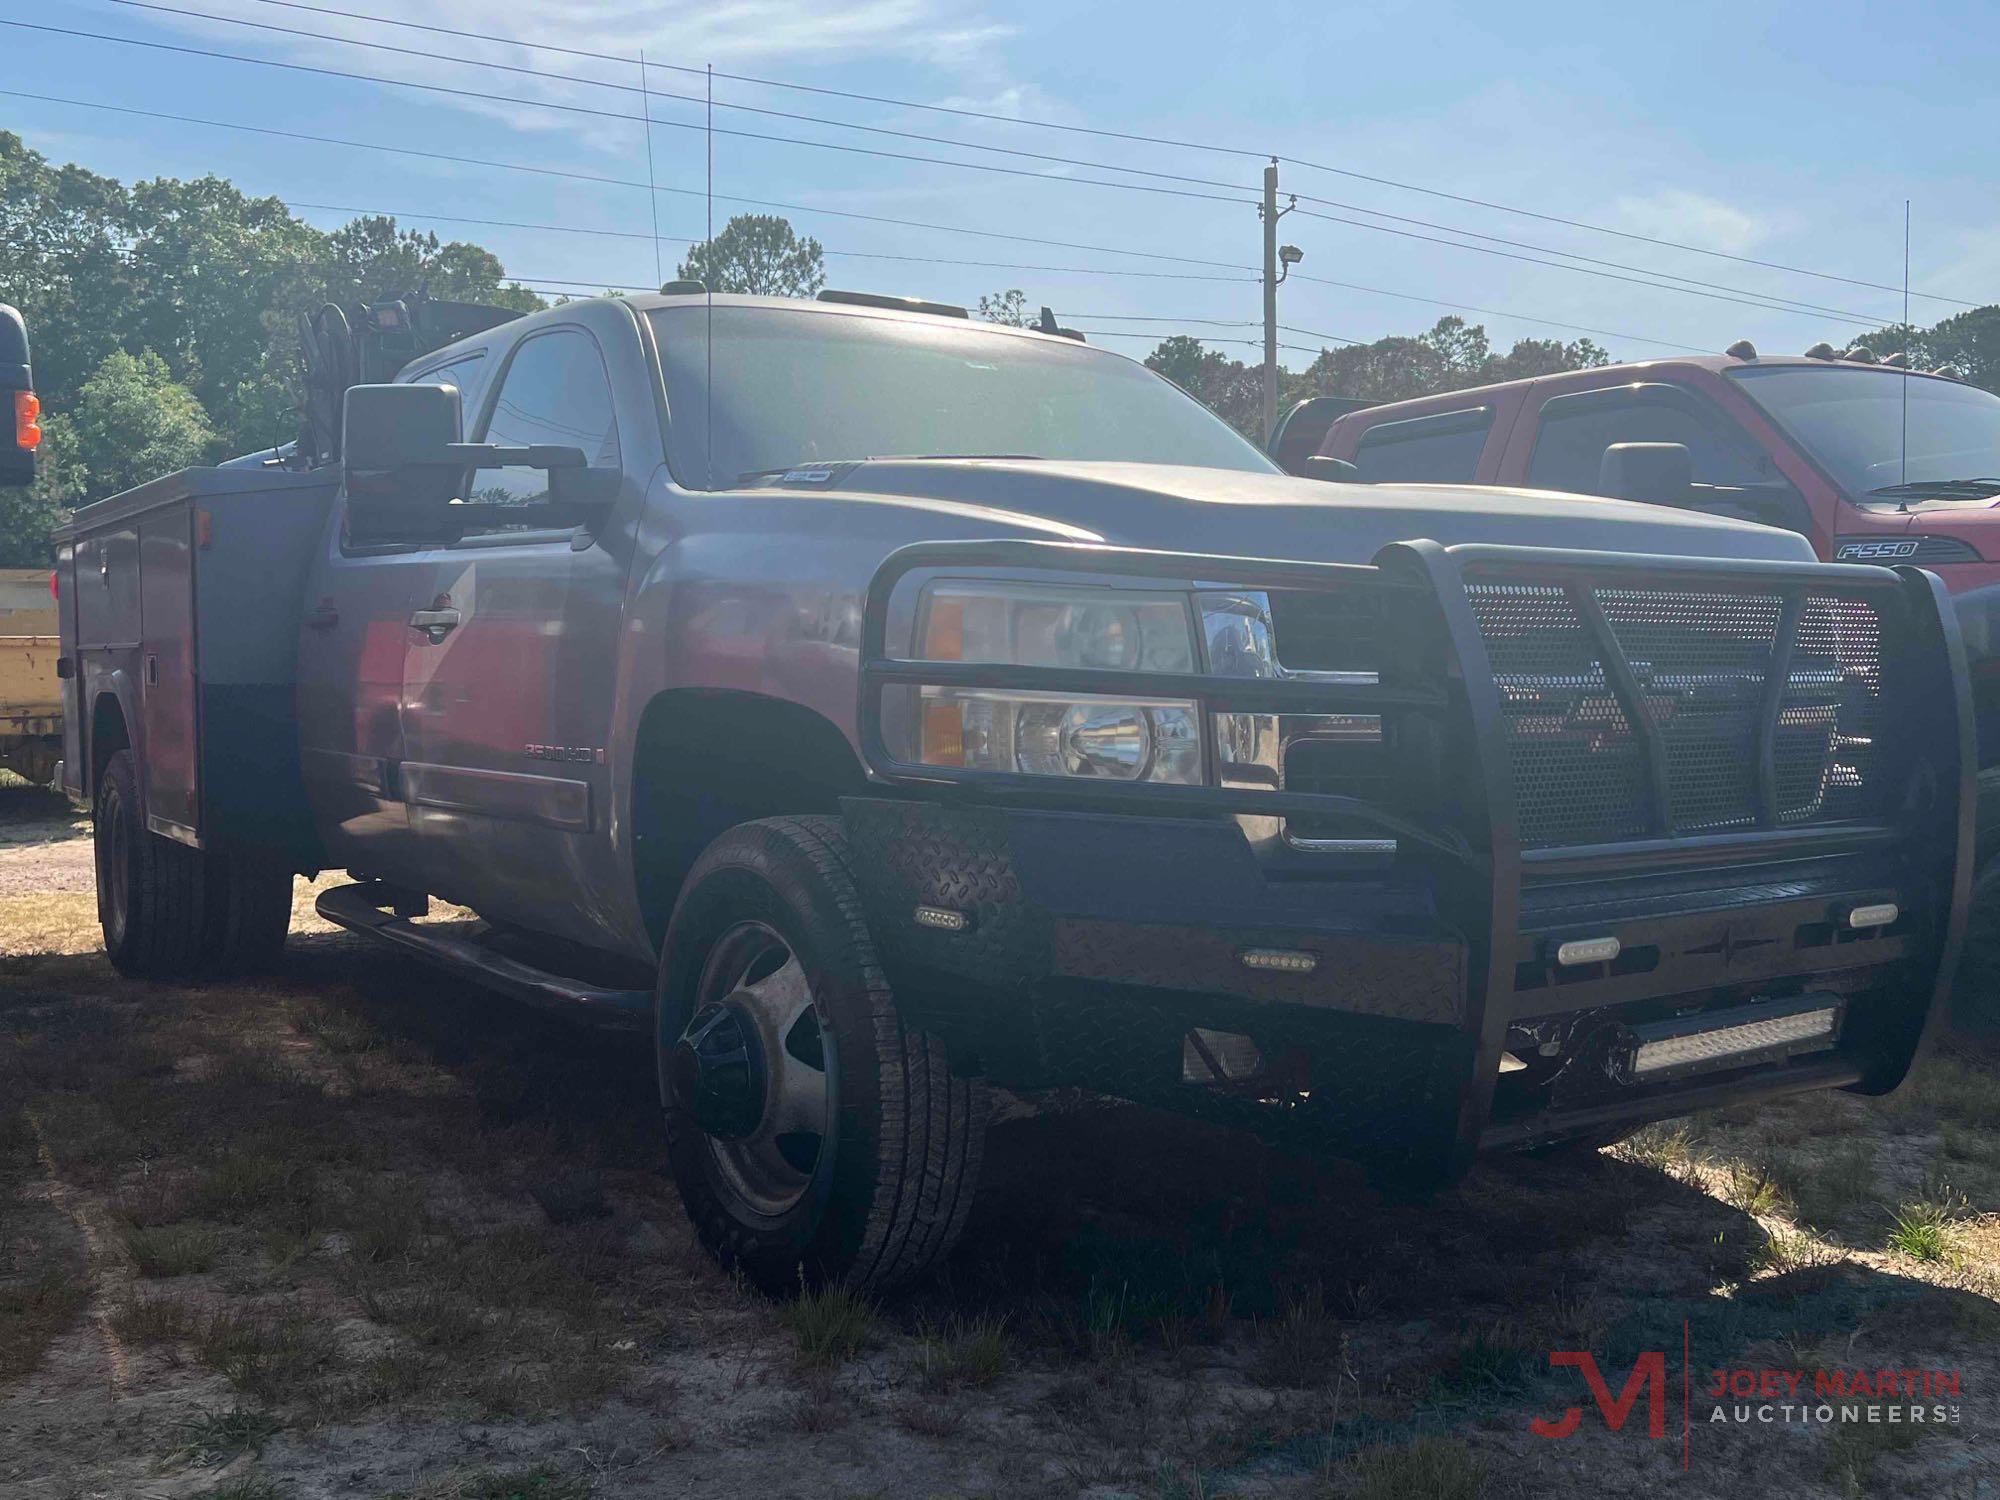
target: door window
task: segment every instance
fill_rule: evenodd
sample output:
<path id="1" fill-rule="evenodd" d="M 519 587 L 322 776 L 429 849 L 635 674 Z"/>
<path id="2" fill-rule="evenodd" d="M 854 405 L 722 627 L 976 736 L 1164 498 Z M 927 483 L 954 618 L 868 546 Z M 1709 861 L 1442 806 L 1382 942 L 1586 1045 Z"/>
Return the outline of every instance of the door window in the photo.
<path id="1" fill-rule="evenodd" d="M 467 421 L 477 412 L 486 374 L 489 367 L 483 351 L 403 378 L 403 383 L 420 384 L 451 384 L 459 389 L 461 397 L 460 411 Z"/>
<path id="2" fill-rule="evenodd" d="M 1768 464 L 1736 442 L 1719 419 L 1699 408 L 1693 395 L 1663 387 L 1656 393 L 1618 391 L 1553 398 L 1545 404 L 1527 478 L 1531 487 L 1587 494 L 1600 494 L 1600 471 L 1605 449 L 1613 444 L 1639 442 L 1680 444 L 1688 447 L 1696 485 L 1747 487 L 1760 485 L 1775 477 Z"/>
<path id="3" fill-rule="evenodd" d="M 1473 482 L 1477 476 L 1479 460 L 1494 418 L 1493 407 L 1478 407 L 1371 426 L 1362 434 L 1353 459 L 1364 482 L 1401 481 L 1452 483 Z"/>
<path id="4" fill-rule="evenodd" d="M 473 440 L 508 446 L 555 445 L 581 448 L 591 467 L 617 468 L 621 462 L 610 383 L 595 341 L 580 329 L 558 329 L 524 341 L 508 365 L 482 433 Z M 537 507 L 548 500 L 548 471 L 523 467 L 503 467 L 475 471 L 465 493 L 467 502 L 503 508 Z M 502 516 L 465 526 L 465 536 L 547 528 L 547 521 L 527 519 L 512 525 Z"/>

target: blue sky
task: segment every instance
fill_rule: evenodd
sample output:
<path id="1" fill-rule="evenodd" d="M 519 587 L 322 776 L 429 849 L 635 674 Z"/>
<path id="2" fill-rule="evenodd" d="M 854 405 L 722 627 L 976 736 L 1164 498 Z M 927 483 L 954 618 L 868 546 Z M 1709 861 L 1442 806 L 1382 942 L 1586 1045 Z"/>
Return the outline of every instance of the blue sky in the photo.
<path id="1" fill-rule="evenodd" d="M 1584 5 L 1006 5 L 970 0 L 731 0 L 705 7 L 441 0 L 420 9 L 367 0 L 317 0 L 330 6 L 657 62 L 1280 154 L 1284 188 L 1349 206 L 1303 205 L 1351 219 L 1389 213 L 1528 244 L 1541 260 L 1577 255 L 1731 287 L 1726 296 L 1814 303 L 1826 312 L 1777 312 L 1293 215 L 1283 236 L 1305 250 L 1304 276 L 1280 292 L 1283 323 L 1363 340 L 1425 327 L 1457 305 L 1502 343 L 1584 329 L 1623 358 L 1752 338 L 1765 349 L 1796 349 L 1899 314 L 1900 295 L 1644 244 L 1291 164 L 1306 161 L 1868 282 L 1901 282 L 1903 199 L 1913 202 L 1915 287 L 1971 301 L 2000 300 L 2000 208 L 1993 191 L 1989 66 L 2000 47 L 2000 11 L 1968 4 Z M 1053 172 L 1048 181 L 720 135 L 714 140 L 717 224 L 755 198 L 803 206 L 788 217 L 828 248 L 830 283 L 965 302 L 1011 285 L 1084 327 L 1250 339 L 1257 316 L 1257 219 L 1243 203 L 1083 185 L 1075 177 L 1161 180 L 975 151 L 973 142 L 1226 183 L 1189 192 L 1249 198 L 1261 173 L 1254 157 L 1154 146 L 718 80 L 716 100 L 941 136 L 942 145 L 718 109 L 718 127 Z M 632 65 L 446 37 L 253 0 L 158 0 L 165 6 L 412 49 L 410 56 L 100 0 L 57 0 L 0 17 L 609 111 L 566 113 L 0 27 L 0 85 L 44 93 L 644 183 L 647 166 Z M 645 287 L 654 280 L 648 193 L 636 188 L 340 148 L 0 96 L 0 122 L 49 156 L 121 177 L 224 175 L 329 227 L 355 209 L 399 211 L 411 225 L 485 243 L 524 281 Z M 653 153 L 658 200 L 665 274 L 704 224 L 702 108 L 663 95 L 701 93 L 699 76 L 655 70 Z M 1224 263 L 1204 266 L 840 218 L 835 210 Z M 626 238 L 455 223 L 418 213 L 622 231 Z M 445 59 L 493 60 L 562 76 L 526 77 Z M 1933 322 L 1958 304 L 1917 299 L 1915 320 Z M 1302 365 L 1320 341 L 1300 332 L 1285 362 Z M 1062 270 L 937 264 L 989 260 Z M 1108 340 L 1139 354 L 1150 337 Z"/>

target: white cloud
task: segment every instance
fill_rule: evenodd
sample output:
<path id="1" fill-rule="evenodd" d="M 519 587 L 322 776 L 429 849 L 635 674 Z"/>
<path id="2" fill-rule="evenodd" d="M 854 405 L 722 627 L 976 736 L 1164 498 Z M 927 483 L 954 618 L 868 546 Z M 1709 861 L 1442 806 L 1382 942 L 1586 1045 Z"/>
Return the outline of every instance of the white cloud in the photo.
<path id="1" fill-rule="evenodd" d="M 1620 196 L 1613 204 L 1612 222 L 1616 228 L 1736 254 L 1745 254 L 1769 238 L 1775 228 L 1771 222 L 1722 201 L 1686 189 L 1662 188 L 1647 194 Z"/>

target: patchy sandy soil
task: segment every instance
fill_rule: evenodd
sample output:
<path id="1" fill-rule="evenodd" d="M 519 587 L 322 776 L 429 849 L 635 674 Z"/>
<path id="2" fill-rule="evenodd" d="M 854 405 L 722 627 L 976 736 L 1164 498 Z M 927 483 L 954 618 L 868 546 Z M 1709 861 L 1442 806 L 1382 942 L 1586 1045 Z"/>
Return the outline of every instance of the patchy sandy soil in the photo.
<path id="1" fill-rule="evenodd" d="M 1578 1161 L 1506 1159 L 1425 1205 L 1384 1204 L 1347 1174 L 1157 1114 L 1076 1102 L 996 1126 L 977 1221 L 941 1276 L 883 1308 L 832 1297 L 775 1305 L 730 1282 L 694 1248 L 662 1169 L 648 1059 L 626 1038 L 565 1028 L 367 949 L 300 913 L 283 971 L 262 982 L 178 988 L 121 982 L 96 953 L 86 841 L 61 808 L 21 798 L 1 808 L 0 1017 L 0 1497 L 707 1496 L 1499 1496 L 1982 1494 L 1999 1487 L 2000 1064 L 1986 1045 L 1957 1042 L 1893 1101 L 1812 1098 L 1750 1115 L 1708 1117 Z M 1711 1423 L 1700 1393 L 1714 1367 L 1958 1370 L 1956 1423 Z M 1615 1393 L 1640 1354 L 1664 1353 L 1664 1436 L 1649 1438 L 1643 1394 L 1623 1431 L 1609 1432 L 1573 1371 L 1548 1371 L 1550 1349 L 1594 1350 Z M 1582 1407 L 1576 1435 L 1551 1442 L 1527 1424 Z M 1684 1471 L 1682 1338 L 1692 1354 Z"/>

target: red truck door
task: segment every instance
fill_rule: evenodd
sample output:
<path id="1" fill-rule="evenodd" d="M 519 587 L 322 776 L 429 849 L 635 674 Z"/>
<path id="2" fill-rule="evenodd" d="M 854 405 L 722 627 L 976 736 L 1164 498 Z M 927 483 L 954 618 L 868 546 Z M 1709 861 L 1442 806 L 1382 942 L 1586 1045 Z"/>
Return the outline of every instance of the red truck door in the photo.
<path id="1" fill-rule="evenodd" d="M 1599 475 L 1606 448 L 1618 443 L 1674 443 L 1687 447 L 1694 472 L 1686 508 L 1788 528 L 1819 541 L 1821 530 L 1804 496 L 1769 451 L 1757 443 L 1711 396 L 1687 383 L 1672 380 L 1634 381 L 1628 375 L 1617 383 L 1581 388 L 1573 381 L 1539 380 L 1532 385 L 1493 481 L 1582 494 L 1606 494 Z"/>

